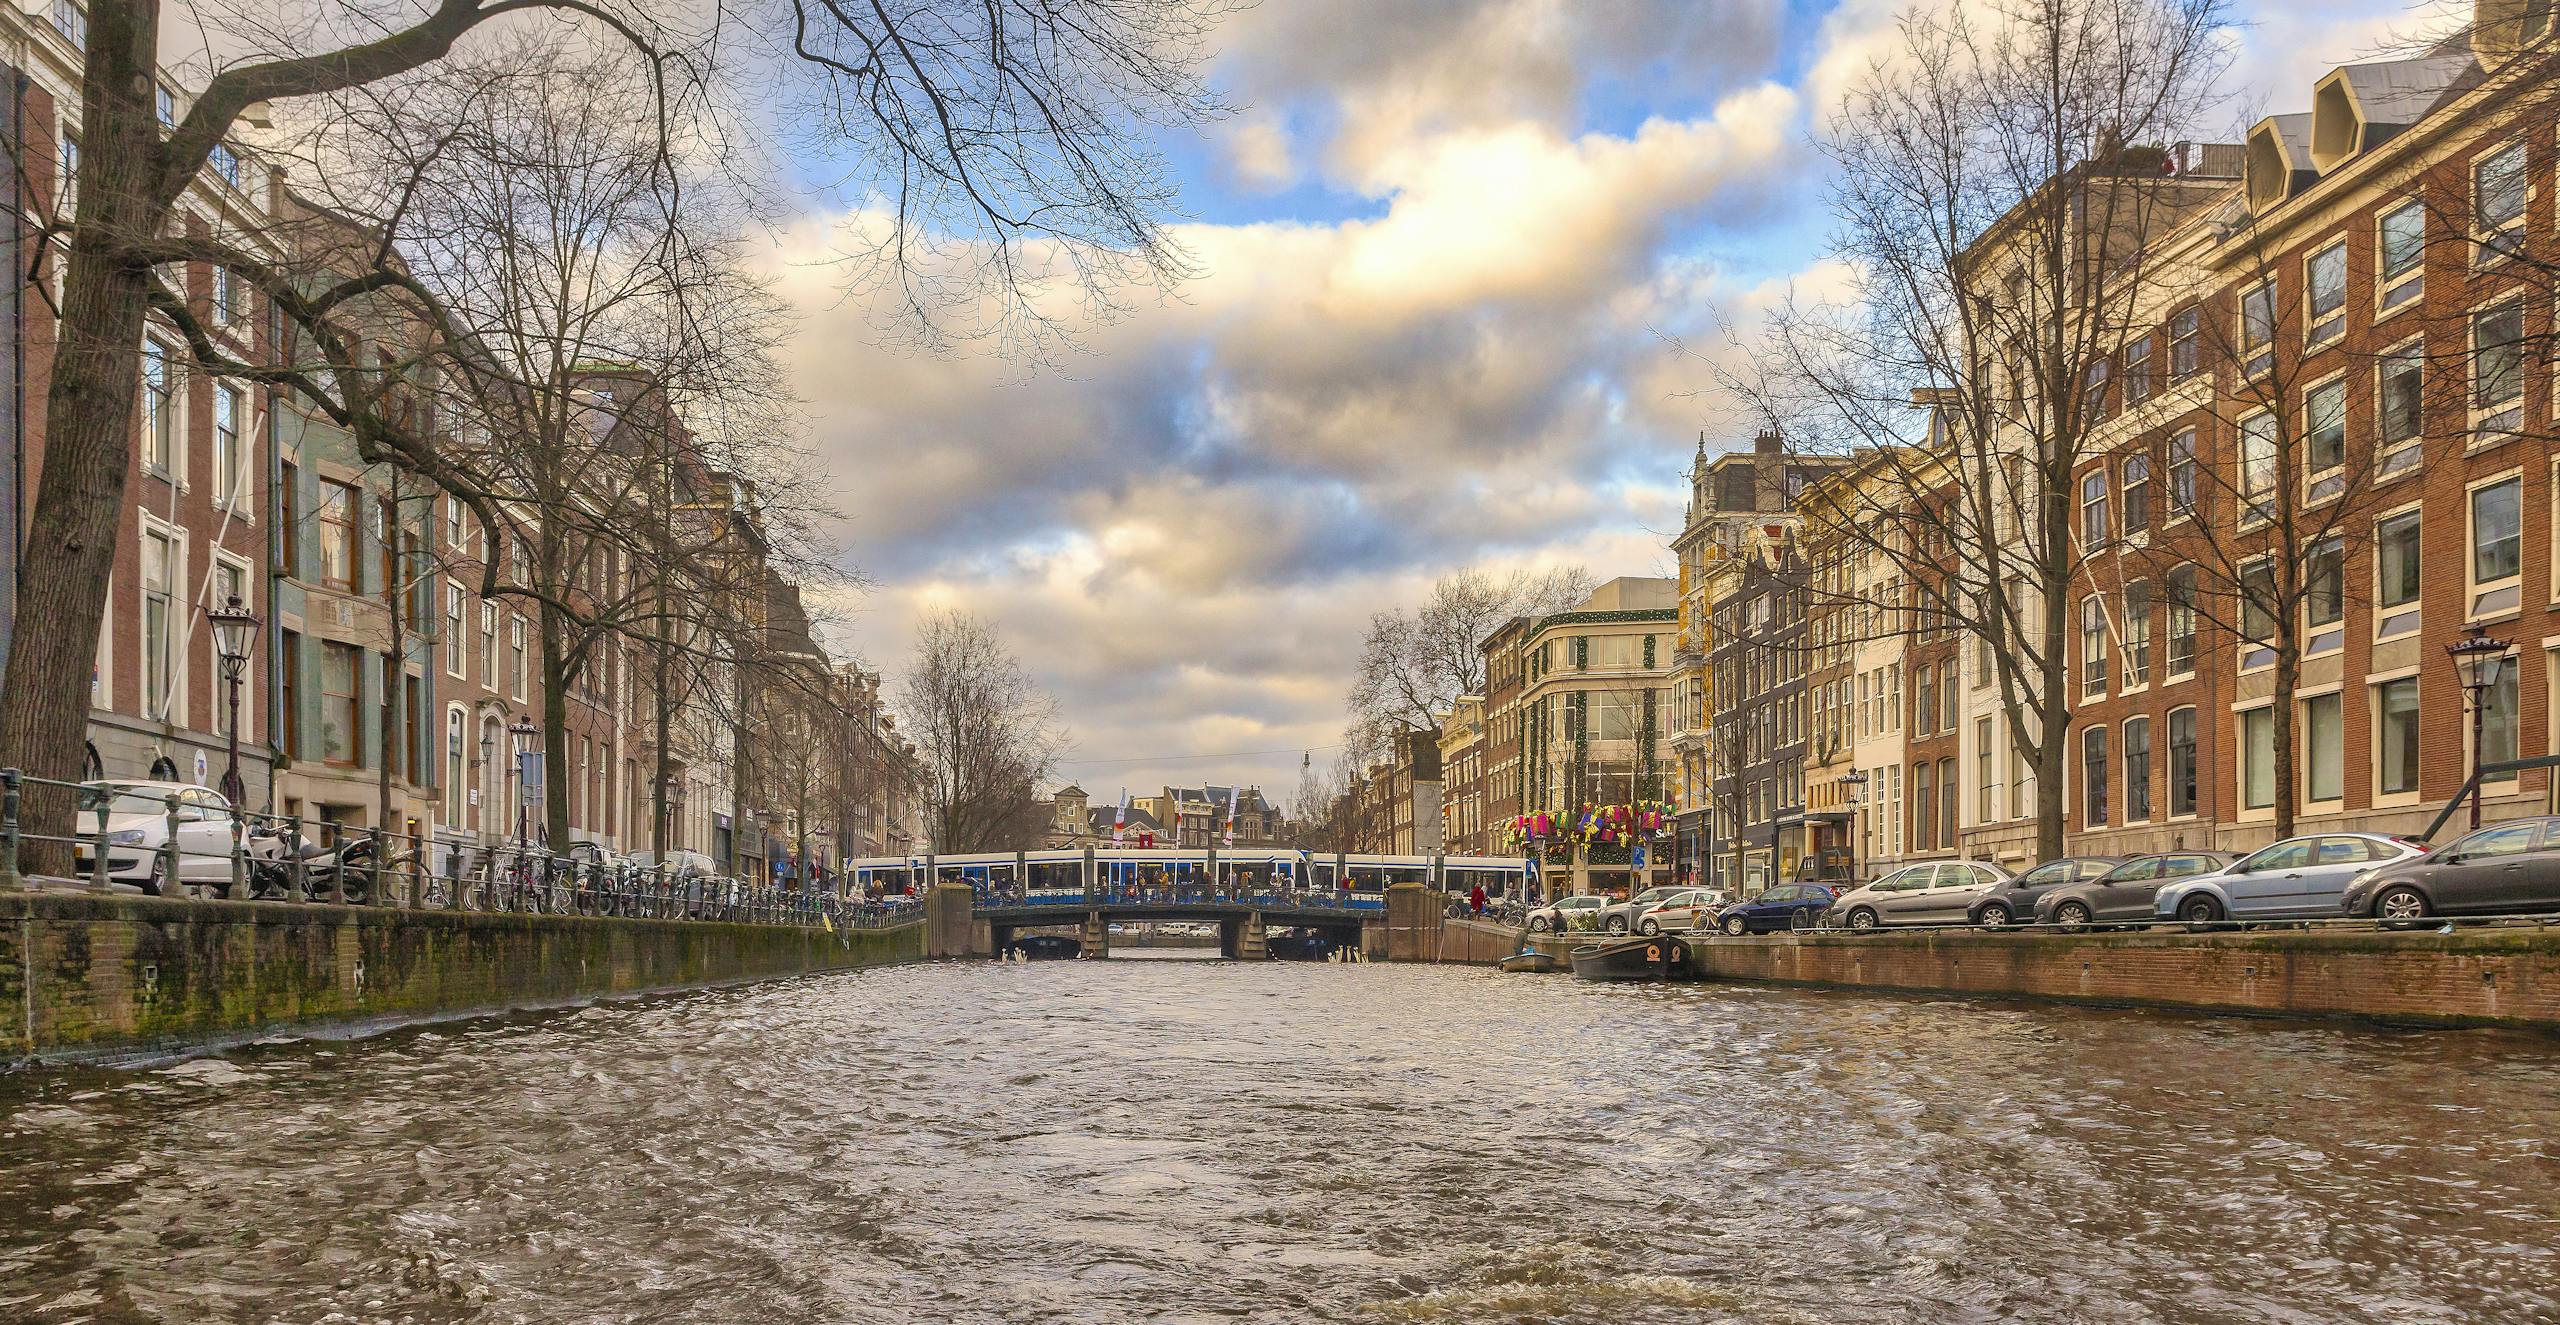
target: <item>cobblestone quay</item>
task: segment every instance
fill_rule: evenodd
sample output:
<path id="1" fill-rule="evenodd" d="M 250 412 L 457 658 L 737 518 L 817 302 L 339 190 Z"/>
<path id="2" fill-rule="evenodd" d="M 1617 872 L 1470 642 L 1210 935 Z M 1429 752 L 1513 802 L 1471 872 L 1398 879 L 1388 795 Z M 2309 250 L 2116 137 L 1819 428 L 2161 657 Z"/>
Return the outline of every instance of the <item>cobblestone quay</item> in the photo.
<path id="1" fill-rule="evenodd" d="M 0 1063 L 119 1058 L 242 1042 L 281 1030 L 348 1029 L 571 1004 L 598 998 L 723 984 L 921 959 L 925 950 L 922 921 L 876 930 L 602 917 L 527 915 L 35 893 L 0 894 Z"/>

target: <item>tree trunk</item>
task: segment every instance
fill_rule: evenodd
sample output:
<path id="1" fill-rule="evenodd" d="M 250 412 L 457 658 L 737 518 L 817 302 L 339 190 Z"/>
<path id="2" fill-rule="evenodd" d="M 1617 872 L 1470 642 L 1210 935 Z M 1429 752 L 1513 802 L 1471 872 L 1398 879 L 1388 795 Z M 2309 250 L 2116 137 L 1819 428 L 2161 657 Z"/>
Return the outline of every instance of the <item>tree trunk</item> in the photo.
<path id="1" fill-rule="evenodd" d="M 2295 721 L 2295 696 L 2300 684 L 2301 663 L 2298 644 L 2289 642 L 2278 650 L 2271 708 L 2271 730 L 2273 750 L 2273 804 L 2275 841 L 2293 837 L 2296 830 L 2297 745 Z M 2244 767 L 2247 755 L 2243 749 Z"/>
<path id="2" fill-rule="evenodd" d="M 82 128 L 77 227 L 63 285 L 63 302 L 49 384 L 42 473 L 19 565 L 17 619 L 25 627 L 15 632 L 0 695 L 0 757 L 37 776 L 71 782 L 83 774 L 88 694 L 133 454 L 141 343 L 150 270 L 127 254 L 127 245 L 157 235 L 167 211 L 150 196 L 157 134 L 150 101 L 156 83 L 157 3 L 136 2 L 93 5 L 84 76 L 88 120 Z M 24 802 L 27 870 L 68 874 L 75 802 L 64 792 L 32 786 Z"/>
<path id="3" fill-rule="evenodd" d="M 563 657 L 561 615 L 548 598 L 540 605 L 541 689 L 544 707 L 543 736 L 546 769 L 544 797 L 546 834 L 550 851 L 562 852 L 571 841 L 568 808 L 569 789 L 565 775 L 567 746 L 565 723 L 568 707 L 568 670 Z"/>

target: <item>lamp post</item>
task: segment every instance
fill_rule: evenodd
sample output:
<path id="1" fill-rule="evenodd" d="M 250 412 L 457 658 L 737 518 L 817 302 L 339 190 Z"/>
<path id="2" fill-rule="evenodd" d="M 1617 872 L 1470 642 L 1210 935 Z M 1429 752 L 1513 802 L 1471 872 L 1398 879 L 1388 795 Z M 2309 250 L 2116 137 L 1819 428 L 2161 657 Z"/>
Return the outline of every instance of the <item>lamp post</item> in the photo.
<path id="1" fill-rule="evenodd" d="M 2497 686 L 2505 664 L 2510 642 L 2487 635 L 2481 627 L 2474 626 L 2466 636 L 2445 648 L 2456 669 L 2471 716 L 2471 792 L 2468 819 L 2471 830 L 2480 828 L 2482 792 L 2478 779 L 2484 756 L 2484 722 L 2488 693 Z"/>
<path id="2" fill-rule="evenodd" d="M 484 725 L 479 741 L 478 777 L 480 798 L 477 826 L 483 836 L 484 845 L 494 839 L 490 818 L 496 811 L 494 800 L 490 795 L 488 786 L 493 765 L 495 740 L 489 728 Z"/>
<path id="3" fill-rule="evenodd" d="M 520 851 L 529 841 L 529 806 L 532 795 L 531 762 L 529 757 L 540 730 L 529 718 L 521 715 L 506 728 L 512 740 L 517 772 L 517 799 L 516 840 Z"/>
<path id="4" fill-rule="evenodd" d="M 260 622 L 257 616 L 246 609 L 237 595 L 231 595 L 222 608 L 206 614 L 213 631 L 221 672 L 227 690 L 226 765 L 220 790 L 235 812 L 246 796 L 239 765 L 239 711 L 240 695 Z"/>
<path id="5" fill-rule="evenodd" d="M 1843 882 L 1855 884 L 1857 880 L 1856 861 L 1865 829 L 1862 812 L 1865 802 L 1868 777 L 1860 770 L 1854 768 L 1841 778 L 1850 810 L 1850 831 L 1846 836 L 1849 852 L 1848 868 Z"/>

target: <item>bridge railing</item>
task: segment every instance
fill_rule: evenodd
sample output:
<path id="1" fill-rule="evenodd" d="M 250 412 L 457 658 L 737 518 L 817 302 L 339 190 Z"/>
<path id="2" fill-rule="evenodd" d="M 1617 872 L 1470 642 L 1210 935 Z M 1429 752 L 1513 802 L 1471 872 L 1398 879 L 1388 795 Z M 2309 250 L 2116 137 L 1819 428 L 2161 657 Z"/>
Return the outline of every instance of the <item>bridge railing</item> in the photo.
<path id="1" fill-rule="evenodd" d="M 920 916 L 921 904 L 908 898 L 868 899 L 823 883 L 813 887 L 646 864 L 585 845 L 562 854 L 525 842 L 488 842 L 320 823 L 232 809 L 208 788 L 77 784 L 44 779 L 0 768 L 0 888 L 22 885 L 28 844 L 50 842 L 68 849 L 74 882 L 96 890 L 192 899 L 698 920 L 840 929 L 883 927 Z M 40 835 L 27 831 L 24 802 L 30 795 L 68 796 L 76 808 L 72 835 Z"/>
<path id="2" fill-rule="evenodd" d="M 1354 889 L 1290 888 L 1257 881 L 1232 882 L 1178 881 L 1147 883 L 1104 881 L 1080 888 L 1028 887 L 1019 884 L 971 880 L 974 905 L 981 908 L 1050 906 L 1085 909 L 1119 905 L 1236 905 L 1268 910 L 1330 910 L 1385 911 L 1384 893 Z"/>

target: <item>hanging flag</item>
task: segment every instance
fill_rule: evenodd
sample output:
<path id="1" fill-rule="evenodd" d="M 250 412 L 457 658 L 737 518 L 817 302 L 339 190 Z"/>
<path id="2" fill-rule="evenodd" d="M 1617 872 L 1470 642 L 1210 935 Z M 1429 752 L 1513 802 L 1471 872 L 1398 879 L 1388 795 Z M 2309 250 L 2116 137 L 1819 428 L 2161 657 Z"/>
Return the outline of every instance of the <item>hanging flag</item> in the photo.
<path id="1" fill-rule="evenodd" d="M 1231 786 L 1229 801 L 1223 829 L 1223 845 L 1230 847 L 1234 846 L 1236 815 L 1240 789 Z"/>
<path id="2" fill-rule="evenodd" d="M 1118 846 L 1122 841 L 1130 802 L 1128 790 L 1124 787 L 1121 798 L 1115 810 L 1112 832 L 1112 843 Z"/>

